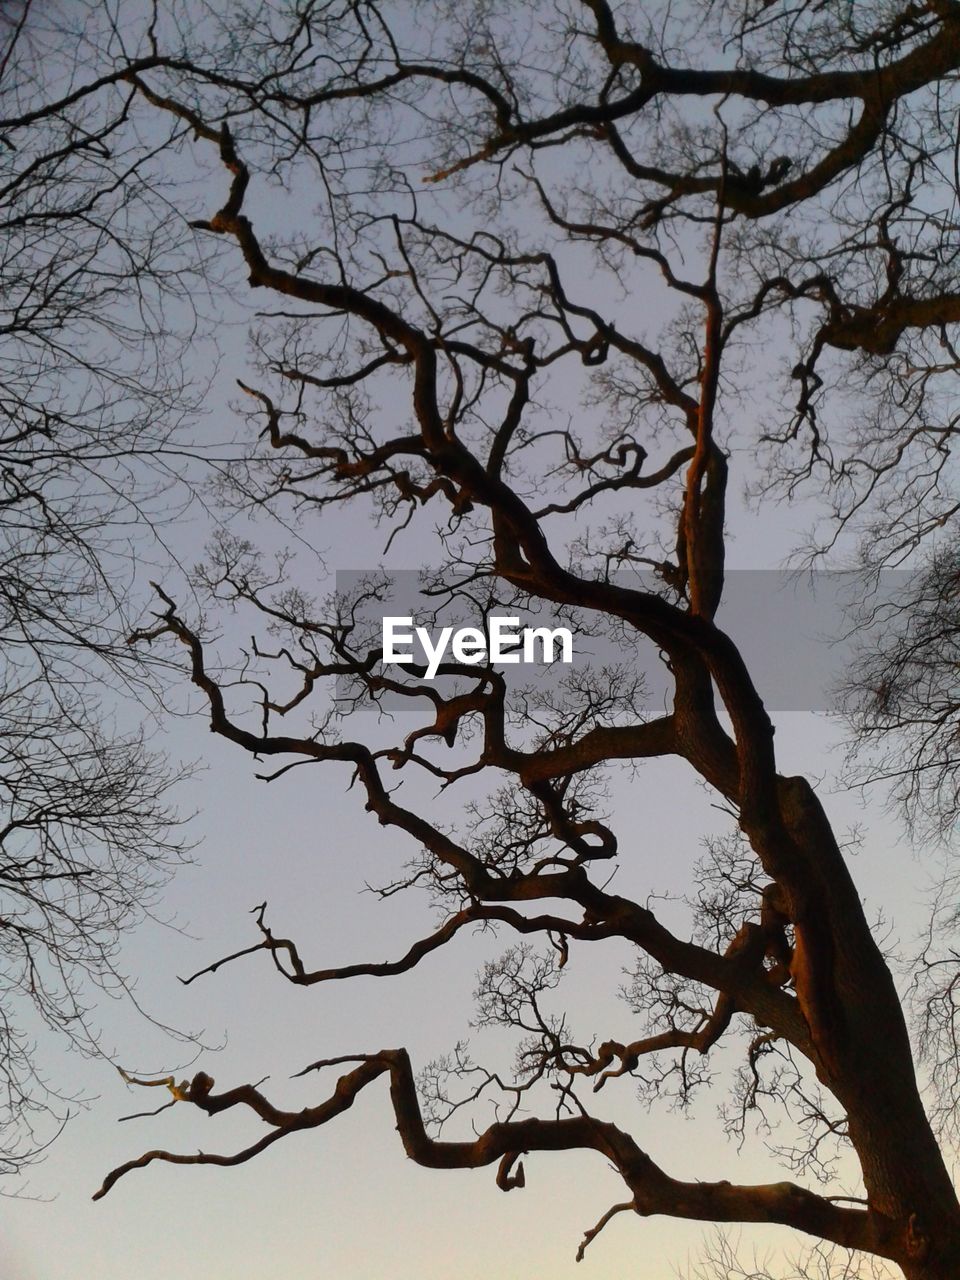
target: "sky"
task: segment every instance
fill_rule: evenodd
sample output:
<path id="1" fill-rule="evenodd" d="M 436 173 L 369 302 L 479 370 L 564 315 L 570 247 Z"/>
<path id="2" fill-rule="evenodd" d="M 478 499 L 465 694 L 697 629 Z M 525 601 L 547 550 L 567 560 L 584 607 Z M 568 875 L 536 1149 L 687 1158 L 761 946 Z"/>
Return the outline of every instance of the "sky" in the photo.
<path id="1" fill-rule="evenodd" d="M 0 1280 L 254 1280 L 266 1275 L 353 1280 L 570 1280 L 575 1275 L 661 1280 L 698 1254 L 703 1226 L 621 1215 L 574 1261 L 583 1232 L 624 1195 L 619 1179 L 591 1154 L 535 1155 L 526 1160 L 526 1187 L 505 1195 L 495 1187 L 493 1169 L 448 1173 L 423 1170 L 404 1157 L 382 1081 L 363 1091 L 351 1111 L 329 1126 L 286 1139 L 244 1166 L 229 1170 L 155 1165 L 128 1175 L 100 1202 L 90 1200 L 108 1170 L 150 1148 L 230 1152 L 261 1135 L 257 1119 L 231 1115 L 210 1119 L 181 1105 L 152 1118 L 123 1119 L 158 1104 L 156 1092 L 127 1087 L 112 1064 L 137 1074 L 209 1072 L 220 1087 L 269 1077 L 266 1092 L 300 1106 L 332 1090 L 335 1073 L 293 1082 L 288 1077 L 321 1056 L 404 1045 L 420 1067 L 468 1035 L 476 1057 L 508 1060 L 504 1038 L 470 1026 L 477 969 L 498 950 L 489 938 L 463 934 L 408 975 L 299 989 L 282 981 L 264 955 L 249 956 L 185 987 L 177 979 L 258 939 L 250 910 L 266 900 L 276 932 L 295 938 L 310 966 L 396 958 L 434 924 L 429 904 L 412 893 L 380 900 L 363 886 L 388 881 L 414 849 L 402 834 L 380 829 L 338 767 L 301 769 L 269 785 L 253 780 L 254 762 L 207 732 L 201 716 L 184 715 L 165 724 L 161 743 L 173 758 L 201 762 L 181 793 L 180 808 L 192 813 L 195 856 L 166 889 L 158 914 L 125 941 L 125 965 L 137 978 L 137 998 L 156 1020 L 199 1033 L 200 1049 L 178 1045 L 121 1001 L 100 1006 L 105 1060 L 86 1061 L 45 1037 L 38 1045 L 51 1078 L 67 1080 L 90 1095 L 17 1198 L 0 1199 Z M 906 841 L 897 815 L 840 786 L 840 725 L 827 715 L 785 707 L 775 711 L 781 770 L 813 776 L 837 829 L 866 829 L 853 869 L 871 912 L 882 913 L 891 939 L 908 952 L 925 920 L 931 874 Z M 635 779 L 615 777 L 613 811 L 622 851 L 616 884 L 619 892 L 669 898 L 688 890 L 703 836 L 722 825 L 711 798 L 681 763 L 653 762 Z M 761 1181 L 785 1176 L 764 1146 L 777 1136 L 750 1135 L 742 1148 L 724 1136 L 717 1114 L 720 1092 L 707 1091 L 688 1115 L 639 1105 L 627 1080 L 601 1094 L 597 1106 L 626 1127 L 676 1177 Z M 616 995 L 629 955 L 613 943 L 574 949 L 558 1001 L 586 1036 L 630 1038 L 630 1013 Z M 729 562 L 734 570 L 778 570 L 793 551 L 813 511 L 782 506 L 759 520 L 741 504 L 733 510 Z M 784 662 L 787 604 L 772 573 L 746 586 L 761 609 L 730 617 L 731 632 L 751 641 L 772 685 Z M 302 551 L 297 572 L 315 576 L 384 563 L 384 534 L 358 509 L 323 528 L 324 571 Z M 233 379 L 244 376 L 249 357 L 239 325 L 226 333 L 205 427 L 215 440 L 231 434 Z M 195 512 L 166 535 L 186 563 L 206 536 L 201 513 Z M 744 1250 L 792 1247 L 789 1233 L 743 1228 Z M 390 553 L 395 567 L 416 568 L 428 551 L 418 532 Z M 733 450 L 734 487 L 751 462 L 748 450 Z M 283 533 L 266 525 L 259 534 L 277 550 Z M 244 640 L 240 622 L 225 621 L 228 639 Z"/>
<path id="2" fill-rule="evenodd" d="M 1 1206 L 0 1275 L 21 1280 L 56 1280 L 67 1275 L 148 1280 L 253 1280 L 265 1273 L 319 1278 L 334 1273 L 356 1280 L 473 1277 L 620 1275 L 656 1280 L 698 1248 L 702 1227 L 621 1215 L 591 1246 L 582 1265 L 573 1261 L 582 1232 L 622 1195 L 617 1178 L 590 1154 L 538 1155 L 526 1159 L 527 1187 L 506 1195 L 495 1188 L 492 1169 L 447 1173 L 422 1170 L 403 1157 L 383 1087 L 370 1087 L 337 1123 L 286 1140 L 244 1167 L 229 1170 L 154 1166 L 128 1175 L 99 1203 L 89 1199 L 107 1169 L 152 1147 L 230 1151 L 259 1136 L 259 1121 L 203 1118 L 191 1108 L 174 1108 L 155 1118 L 117 1123 L 119 1117 L 157 1105 L 154 1094 L 125 1088 L 109 1065 L 59 1060 L 48 1046 L 49 1070 L 100 1093 L 30 1176 L 30 1190 L 53 1201 L 6 1200 Z M 187 793 L 204 803 L 197 865 L 178 874 L 164 906 L 193 937 L 154 928 L 142 930 L 126 948 L 146 1008 L 183 1026 L 202 1027 L 219 1052 L 202 1052 L 197 1062 L 223 1086 L 268 1076 L 271 1095 L 308 1102 L 321 1095 L 320 1080 L 298 1090 L 283 1079 L 322 1055 L 404 1044 L 421 1065 L 466 1033 L 478 1058 L 497 1036 L 468 1030 L 474 974 L 491 950 L 480 938 L 462 937 L 411 974 L 298 991 L 278 978 L 264 956 L 250 957 L 184 989 L 175 979 L 255 939 L 247 911 L 266 898 L 277 931 L 302 941 L 304 953 L 317 965 L 397 957 L 431 918 L 402 896 L 381 903 L 359 889 L 395 867 L 395 851 L 370 816 L 361 819 L 331 775 L 252 788 L 243 761 L 215 748 L 207 754 L 208 773 Z M 672 801 L 679 783 L 674 770 L 657 765 L 638 786 L 624 787 L 616 811 L 625 848 L 621 890 L 680 892 L 710 818 L 708 797 L 687 786 L 682 807 Z M 676 1176 L 758 1180 L 783 1176 L 754 1139 L 741 1151 L 721 1133 L 709 1094 L 689 1117 L 639 1107 L 627 1082 L 601 1099 Z M 923 915 L 925 874 L 889 822 L 875 823 L 853 870 L 904 943 L 911 941 Z M 574 1025 L 617 1037 L 629 1034 L 629 1012 L 613 997 L 627 956 L 611 944 L 605 955 L 574 953 L 562 997 Z M 823 718 L 786 712 L 777 718 L 785 769 L 829 772 L 832 731 Z M 121 1065 L 143 1073 L 170 1065 L 139 1021 L 120 1009 L 111 1021 Z M 828 809 L 843 826 L 865 818 L 854 796 L 828 794 Z M 744 1228 L 744 1244 L 782 1242 L 784 1234 Z"/>
<path id="3" fill-rule="evenodd" d="M 404 1158 L 383 1086 L 365 1089 L 351 1111 L 323 1129 L 292 1137 L 243 1167 L 228 1170 L 153 1166 L 126 1176 L 102 1202 L 89 1200 L 108 1169 L 155 1146 L 184 1151 L 238 1149 L 261 1134 L 256 1119 L 204 1118 L 192 1108 L 176 1107 L 152 1119 L 119 1120 L 159 1104 L 155 1093 L 126 1088 L 108 1062 L 88 1063 L 48 1042 L 43 1059 L 54 1077 L 81 1083 L 96 1098 L 71 1121 L 45 1161 L 29 1173 L 29 1193 L 41 1197 L 0 1202 L 0 1276 L 24 1280 L 56 1280 L 67 1275 L 105 1280 L 253 1280 L 265 1273 L 318 1278 L 336 1273 L 353 1280 L 620 1275 L 657 1280 L 696 1255 L 705 1231 L 700 1225 L 620 1215 L 591 1245 L 581 1266 L 574 1261 L 582 1233 L 622 1196 L 617 1177 L 589 1153 L 529 1157 L 526 1188 L 505 1195 L 494 1186 L 494 1169 L 447 1173 L 423 1170 Z M 167 746 L 184 759 L 202 756 L 202 771 L 183 789 L 183 811 L 194 810 L 195 865 L 180 871 L 164 896 L 161 910 L 175 928 L 146 924 L 125 946 L 127 968 L 138 976 L 137 997 L 153 1015 L 183 1029 L 202 1029 L 206 1048 L 177 1078 L 202 1066 L 223 1087 L 268 1076 L 267 1093 L 301 1106 L 327 1093 L 335 1076 L 289 1084 L 287 1077 L 318 1057 L 404 1044 L 420 1067 L 466 1035 L 477 1059 L 506 1053 L 498 1034 L 469 1029 L 476 971 L 496 950 L 487 939 L 464 935 L 407 975 L 298 990 L 278 977 L 265 956 L 250 956 L 184 988 L 176 979 L 256 940 L 250 909 L 266 899 L 275 931 L 297 940 L 310 966 L 396 958 L 434 923 L 428 904 L 410 894 L 379 901 L 363 887 L 388 880 L 410 849 L 401 835 L 382 831 L 335 769 L 300 770 L 270 785 L 251 781 L 255 766 L 208 733 L 199 718 L 176 724 Z M 821 793 L 839 830 L 867 822 L 867 835 L 853 869 L 866 896 L 908 951 L 925 917 L 929 873 L 902 838 L 898 823 L 830 782 L 839 765 L 837 724 L 822 714 L 788 711 L 775 714 L 782 769 L 822 777 Z M 688 888 L 703 833 L 719 827 L 710 796 L 674 762 L 655 762 L 634 782 L 615 783 L 615 823 L 624 849 L 616 887 L 624 893 L 676 895 Z M 706 1093 L 688 1116 L 637 1104 L 629 1081 L 600 1095 L 605 1108 L 677 1176 L 778 1181 L 783 1169 L 765 1154 L 763 1135 L 751 1137 L 741 1150 L 723 1135 L 716 1111 L 723 1091 Z M 616 997 L 627 950 L 610 944 L 574 949 L 560 1001 L 574 1027 L 604 1038 L 630 1036 L 630 1013 Z M 104 1010 L 105 1045 L 127 1071 L 147 1075 L 186 1061 L 186 1054 L 121 1005 Z M 743 1248 L 778 1248 L 790 1234 L 744 1227 Z"/>

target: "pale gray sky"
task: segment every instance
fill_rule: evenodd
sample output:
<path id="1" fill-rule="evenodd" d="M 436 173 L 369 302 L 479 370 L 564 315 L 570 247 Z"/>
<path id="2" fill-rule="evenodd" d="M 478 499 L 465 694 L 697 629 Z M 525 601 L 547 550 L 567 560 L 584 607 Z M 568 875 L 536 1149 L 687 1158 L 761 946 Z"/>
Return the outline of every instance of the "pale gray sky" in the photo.
<path id="1" fill-rule="evenodd" d="M 447 1173 L 422 1170 L 403 1156 L 382 1081 L 364 1091 L 350 1112 L 325 1128 L 289 1138 L 240 1169 L 178 1168 L 157 1164 L 127 1176 L 98 1204 L 89 1199 L 108 1169 L 153 1147 L 230 1152 L 261 1135 L 257 1119 L 230 1115 L 208 1120 L 186 1105 L 120 1125 L 118 1118 L 159 1104 L 157 1093 L 126 1088 L 108 1062 L 86 1062 L 46 1039 L 41 1046 L 51 1076 L 96 1094 L 29 1178 L 29 1190 L 43 1200 L 0 1200 L 0 1280 L 260 1280 L 264 1275 L 352 1280 L 561 1280 L 593 1276 L 662 1280 L 697 1250 L 703 1227 L 622 1215 L 591 1245 L 580 1267 L 573 1260 L 583 1232 L 624 1194 L 619 1180 L 598 1157 L 578 1153 L 527 1158 L 527 1187 L 505 1195 L 494 1186 L 494 1169 Z M 269 1076 L 270 1095 L 307 1104 L 331 1090 L 336 1073 L 292 1083 L 286 1078 L 317 1057 L 404 1045 L 420 1067 L 468 1033 L 477 1058 L 504 1053 L 504 1043 L 490 1032 L 468 1032 L 476 970 L 498 947 L 490 938 L 462 935 L 407 976 L 299 989 L 283 982 L 264 955 L 248 957 L 185 988 L 176 979 L 257 938 L 249 910 L 266 899 L 275 931 L 296 939 L 309 965 L 397 958 L 434 923 L 428 904 L 414 893 L 380 902 L 362 886 L 392 879 L 413 848 L 402 835 L 381 829 L 338 767 L 300 769 L 270 786 L 253 781 L 255 763 L 217 738 L 195 717 L 170 722 L 164 744 L 174 757 L 202 760 L 204 770 L 183 788 L 182 810 L 195 810 L 196 865 L 180 871 L 164 897 L 163 910 L 181 931 L 148 924 L 126 943 L 125 958 L 143 1004 L 154 1016 L 183 1028 L 203 1028 L 207 1045 L 196 1061 L 224 1087 Z M 824 778 L 822 793 L 838 829 L 866 821 L 868 835 L 853 869 L 871 908 L 882 912 L 907 948 L 924 920 L 927 878 L 879 798 L 864 812 L 857 795 L 833 789 L 838 728 L 826 717 L 786 711 L 776 716 L 781 769 Z M 685 765 L 659 761 L 614 782 L 614 822 L 622 849 L 617 889 L 640 896 L 684 892 L 704 834 L 723 829 L 723 819 Z M 705 1093 L 690 1117 L 638 1106 L 629 1079 L 610 1084 L 596 1102 L 676 1177 L 762 1181 L 786 1176 L 755 1136 L 740 1150 L 724 1137 L 715 1111 L 724 1093 Z M 628 954 L 614 943 L 574 948 L 557 1000 L 584 1036 L 630 1038 L 630 1014 L 615 995 Z M 736 568 L 780 568 L 813 514 L 812 508 L 778 508 L 759 523 L 740 506 L 733 513 L 729 562 Z M 179 1051 L 121 1002 L 101 1009 L 105 1048 L 124 1068 L 144 1074 L 171 1068 Z M 358 508 L 339 511 L 317 535 L 329 573 L 381 563 L 384 537 Z M 205 431 L 216 441 L 234 434 L 229 388 L 248 368 L 242 331 L 228 332 Z M 199 516 L 170 535 L 175 549 L 189 565 L 205 537 Z M 422 532 L 399 542 L 389 560 L 398 567 L 414 567 L 427 552 Z M 789 1243 L 788 1233 L 743 1229 L 745 1246 Z M 753 457 L 733 451 L 733 491 L 738 494 Z M 243 623 L 227 621 L 227 640 L 246 641 Z M 277 528 L 263 528 L 268 545 L 282 546 Z M 306 577 L 317 573 L 306 554 L 299 560 Z"/>

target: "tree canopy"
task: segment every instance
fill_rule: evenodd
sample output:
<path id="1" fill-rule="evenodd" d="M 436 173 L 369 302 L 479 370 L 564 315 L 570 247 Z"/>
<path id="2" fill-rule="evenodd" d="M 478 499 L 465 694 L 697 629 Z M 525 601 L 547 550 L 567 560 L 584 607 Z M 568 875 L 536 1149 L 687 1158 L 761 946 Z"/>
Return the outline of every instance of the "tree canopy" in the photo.
<path id="1" fill-rule="evenodd" d="M 64 30 L 25 5 L 0 12 L 0 113 L 8 119 L 0 143 L 0 558 L 0 1141 L 0 1173 L 17 1173 L 43 1149 L 73 1106 L 73 1091 L 36 1053 L 37 1026 L 53 1029 L 86 1053 L 99 1054 L 96 987 L 113 995 L 130 989 L 120 954 L 124 934 L 149 910 L 186 848 L 169 790 L 183 775 L 148 747 L 151 710 L 160 687 L 160 666 L 125 645 L 138 565 L 152 554 L 150 531 L 188 500 L 172 459 L 183 465 L 175 434 L 193 399 L 178 365 L 184 337 L 159 324 L 160 311 L 179 305 L 181 318 L 190 310 L 182 287 L 191 267 L 175 257 L 178 238 L 147 212 L 158 191 L 148 149 L 123 138 L 129 115 L 119 101 L 93 116 L 46 106 L 71 73 Z"/>

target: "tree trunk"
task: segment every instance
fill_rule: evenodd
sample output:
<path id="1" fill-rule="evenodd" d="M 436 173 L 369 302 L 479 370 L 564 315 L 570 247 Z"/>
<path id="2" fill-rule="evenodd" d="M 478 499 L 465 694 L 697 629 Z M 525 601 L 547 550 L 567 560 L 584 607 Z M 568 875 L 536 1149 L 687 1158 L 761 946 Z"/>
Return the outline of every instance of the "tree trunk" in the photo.
<path id="1" fill-rule="evenodd" d="M 807 908 L 812 921 L 797 920 L 797 937 L 808 944 L 804 965 L 820 972 L 794 974 L 798 997 L 819 1054 L 818 1074 L 844 1108 L 848 1118 L 850 1139 L 859 1159 L 871 1210 L 876 1216 L 879 1247 L 896 1256 L 908 1280 L 960 1280 L 960 1202 L 921 1098 L 906 1020 L 893 977 L 867 923 L 862 906 L 824 812 L 814 792 L 803 779 L 783 779 L 780 789 L 786 829 L 806 864 L 811 892 Z"/>
<path id="2" fill-rule="evenodd" d="M 913 1263 L 901 1263 L 905 1280 L 958 1280 L 960 1276 L 960 1248 L 955 1248 L 947 1254 L 943 1254 Z"/>

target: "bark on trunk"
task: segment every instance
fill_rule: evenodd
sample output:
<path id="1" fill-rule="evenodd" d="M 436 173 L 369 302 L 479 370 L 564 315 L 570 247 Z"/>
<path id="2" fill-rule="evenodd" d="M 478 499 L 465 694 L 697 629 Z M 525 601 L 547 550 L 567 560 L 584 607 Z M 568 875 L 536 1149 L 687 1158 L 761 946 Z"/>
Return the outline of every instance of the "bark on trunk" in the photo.
<path id="1" fill-rule="evenodd" d="M 847 1113 L 851 1140 L 859 1159 L 870 1206 L 877 1219 L 878 1242 L 895 1253 L 908 1280 L 960 1280 L 960 1202 L 920 1096 L 910 1040 L 899 994 L 887 964 L 874 939 L 826 815 L 809 785 L 801 779 L 784 779 L 780 792 L 785 825 L 807 864 L 811 894 L 808 907 L 815 918 L 797 921 L 797 937 L 811 948 L 827 947 L 803 961 L 819 974 L 795 974 L 797 992 L 821 1059 L 819 1073 Z"/>
<path id="2" fill-rule="evenodd" d="M 949 1254 L 914 1263 L 901 1264 L 905 1280 L 958 1280 L 960 1276 L 960 1250 L 955 1250 Z"/>

